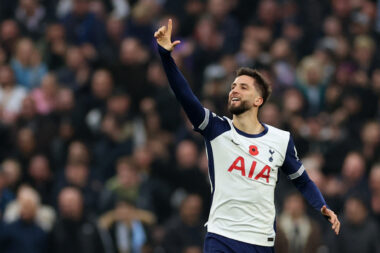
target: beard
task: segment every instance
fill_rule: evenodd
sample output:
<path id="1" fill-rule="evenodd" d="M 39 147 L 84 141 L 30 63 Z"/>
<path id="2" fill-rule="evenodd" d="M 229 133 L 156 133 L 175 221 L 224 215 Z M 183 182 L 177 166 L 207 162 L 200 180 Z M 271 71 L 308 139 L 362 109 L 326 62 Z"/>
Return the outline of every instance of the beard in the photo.
<path id="1" fill-rule="evenodd" d="M 247 101 L 241 101 L 239 106 L 233 106 L 231 102 L 231 100 L 228 105 L 228 109 L 230 113 L 235 115 L 239 115 L 249 110 L 250 108 Z"/>

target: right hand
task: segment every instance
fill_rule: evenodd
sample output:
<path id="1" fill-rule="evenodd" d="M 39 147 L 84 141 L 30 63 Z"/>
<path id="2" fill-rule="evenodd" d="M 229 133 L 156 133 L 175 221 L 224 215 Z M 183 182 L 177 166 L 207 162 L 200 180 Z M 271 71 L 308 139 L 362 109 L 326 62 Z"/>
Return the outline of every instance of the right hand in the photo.
<path id="1" fill-rule="evenodd" d="M 326 205 L 324 205 L 321 209 L 321 213 L 328 218 L 328 219 L 332 225 L 332 229 L 336 234 L 337 235 L 339 234 L 340 226 L 340 221 L 338 219 L 337 215 L 331 210 L 326 207 Z"/>
<path id="2" fill-rule="evenodd" d="M 180 43 L 180 41 L 178 40 L 171 42 L 172 25 L 172 21 L 170 18 L 168 21 L 168 25 L 167 27 L 165 26 L 160 27 L 155 33 L 154 36 L 156 39 L 158 44 L 162 47 L 169 51 L 172 51 L 174 47 Z"/>

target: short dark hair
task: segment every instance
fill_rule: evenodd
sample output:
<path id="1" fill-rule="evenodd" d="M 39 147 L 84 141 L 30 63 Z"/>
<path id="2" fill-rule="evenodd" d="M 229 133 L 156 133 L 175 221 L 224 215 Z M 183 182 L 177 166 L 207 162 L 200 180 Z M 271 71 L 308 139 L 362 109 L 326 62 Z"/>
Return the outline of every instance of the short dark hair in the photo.
<path id="1" fill-rule="evenodd" d="M 240 67 L 236 72 L 236 77 L 240 76 L 245 75 L 252 77 L 255 81 L 254 84 L 260 93 L 263 99 L 263 104 L 259 107 L 263 106 L 268 99 L 272 92 L 272 89 L 269 83 L 259 71 L 246 67 Z"/>

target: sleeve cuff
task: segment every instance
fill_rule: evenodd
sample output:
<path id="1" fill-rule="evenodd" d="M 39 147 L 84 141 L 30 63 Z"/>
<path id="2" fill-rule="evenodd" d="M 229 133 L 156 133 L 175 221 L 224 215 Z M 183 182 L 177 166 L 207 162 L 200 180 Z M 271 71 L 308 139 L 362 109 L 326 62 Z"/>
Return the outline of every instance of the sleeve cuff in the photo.
<path id="1" fill-rule="evenodd" d="M 157 43 L 159 53 L 162 55 L 169 56 L 171 53 L 171 51 L 169 51 L 164 48 L 158 44 Z"/>

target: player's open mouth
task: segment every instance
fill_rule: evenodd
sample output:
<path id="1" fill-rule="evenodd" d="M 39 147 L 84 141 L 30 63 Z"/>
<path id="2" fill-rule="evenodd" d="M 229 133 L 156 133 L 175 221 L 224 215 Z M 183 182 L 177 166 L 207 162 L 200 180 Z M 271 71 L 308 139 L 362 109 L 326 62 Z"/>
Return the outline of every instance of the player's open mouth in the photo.
<path id="1" fill-rule="evenodd" d="M 231 103 L 235 103 L 241 100 L 238 98 L 232 98 L 231 101 Z"/>

